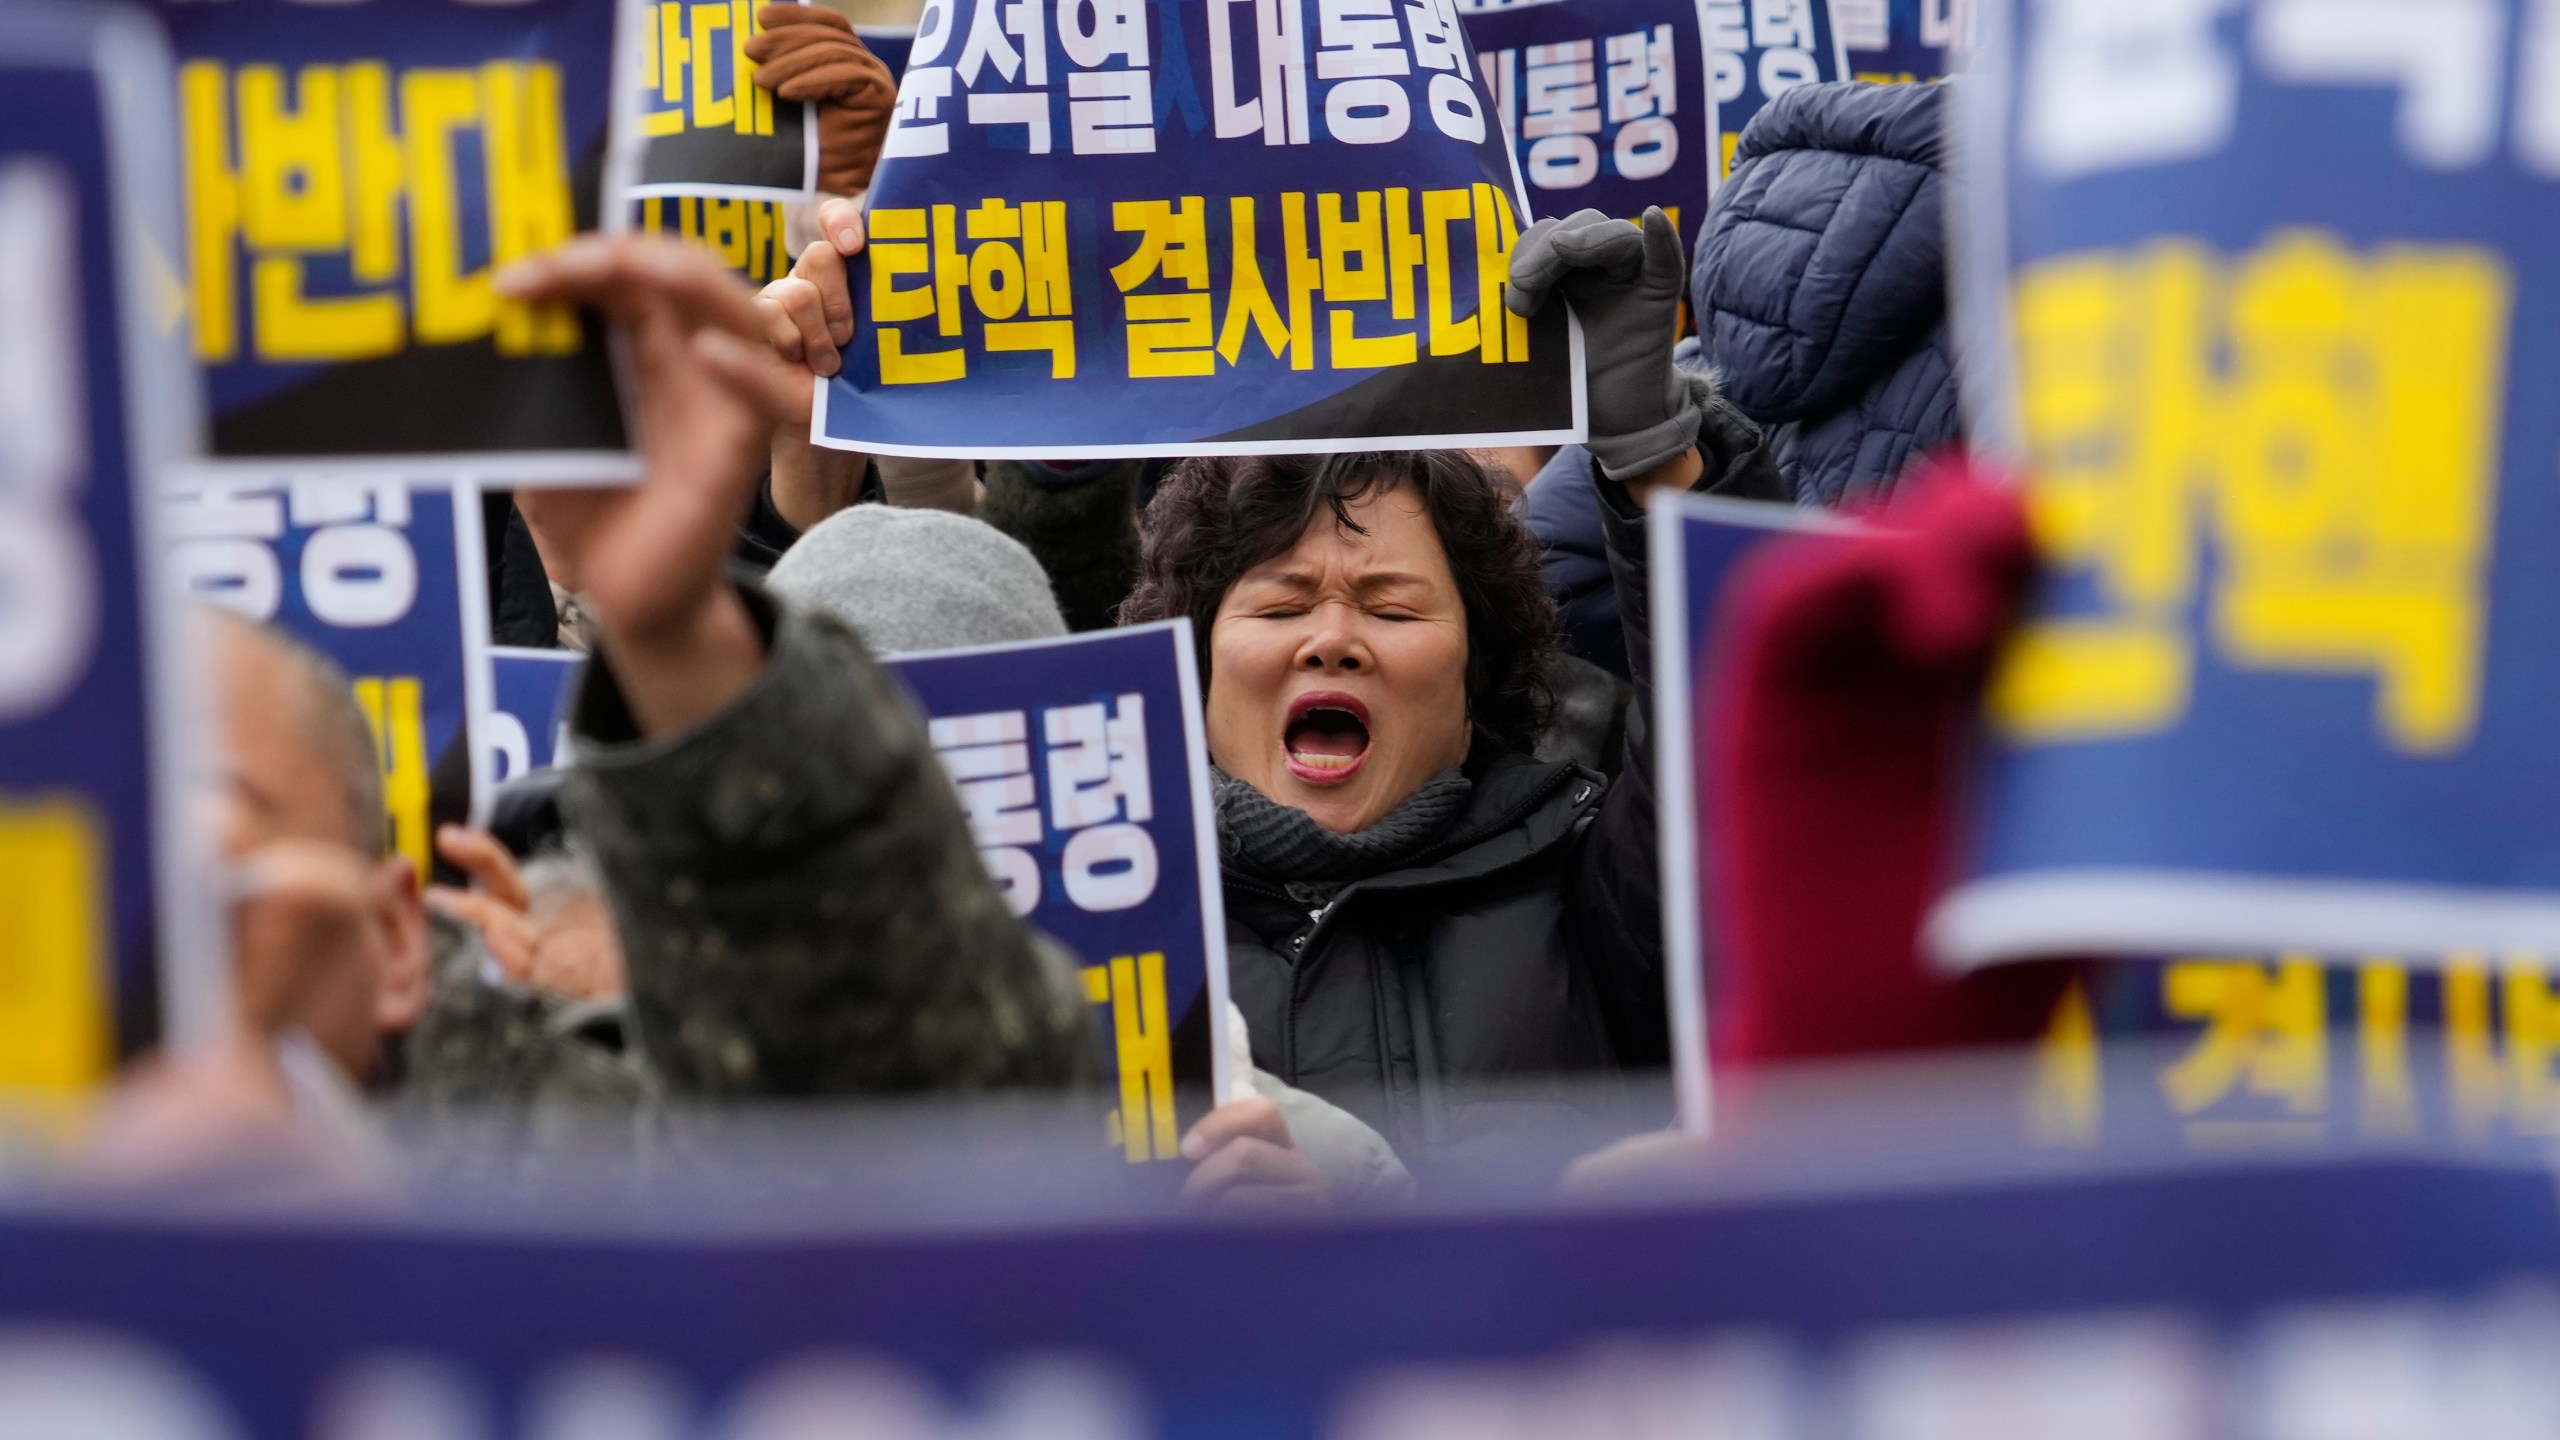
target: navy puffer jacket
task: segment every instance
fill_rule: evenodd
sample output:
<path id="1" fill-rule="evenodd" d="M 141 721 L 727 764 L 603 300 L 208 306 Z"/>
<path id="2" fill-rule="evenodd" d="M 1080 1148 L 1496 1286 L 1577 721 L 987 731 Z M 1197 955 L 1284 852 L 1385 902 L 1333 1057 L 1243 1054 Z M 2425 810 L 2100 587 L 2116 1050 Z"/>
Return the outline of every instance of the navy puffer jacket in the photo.
<path id="1" fill-rule="evenodd" d="M 1740 136 L 1732 175 L 1720 190 L 1699 236 L 1692 267 L 1692 298 L 1705 360 L 1720 375 L 1726 396 L 1770 432 L 1770 447 L 1798 504 L 1832 506 L 1885 492 L 1915 456 L 1962 436 L 1947 330 L 1941 163 L 1945 86 L 1844 82 L 1791 89 L 1761 111 Z"/>

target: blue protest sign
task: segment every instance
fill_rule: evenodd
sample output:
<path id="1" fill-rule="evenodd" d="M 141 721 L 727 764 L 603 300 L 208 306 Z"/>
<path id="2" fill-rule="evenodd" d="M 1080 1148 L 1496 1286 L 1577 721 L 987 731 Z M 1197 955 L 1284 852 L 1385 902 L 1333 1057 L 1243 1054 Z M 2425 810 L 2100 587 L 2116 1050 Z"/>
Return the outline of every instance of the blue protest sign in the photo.
<path id="1" fill-rule="evenodd" d="M 486 574 L 477 491 L 468 486 L 428 488 L 393 479 L 308 477 L 272 487 L 197 480 L 171 489 L 162 509 L 172 578 L 184 592 L 296 635 L 342 667 L 375 734 L 394 851 L 410 859 L 423 882 L 431 865 L 430 774 L 451 748 L 467 743 L 472 716 L 488 709 Z M 484 814 L 487 776 L 474 766 L 471 814 Z"/>
<path id="2" fill-rule="evenodd" d="M 887 66 L 894 81 L 902 77 L 914 44 L 916 31 L 914 26 L 880 26 L 858 25 L 855 32 L 868 49 Z"/>
<path id="3" fill-rule="evenodd" d="M 2560 263 L 2547 241 L 2560 210 L 2560 134 L 2547 46 L 2505 44 L 2506 23 L 2440 27 L 2425 6 L 2136 7 L 2051 0 L 1987 8 L 1983 84 L 1963 103 L 1960 295 L 1973 435 L 2018 459 L 2049 573 L 1992 683 L 1966 882 L 1933 919 L 1936 946 L 1959 964 L 2041 952 L 2415 954 L 2560 948 L 2560 758 L 2545 733 L 2560 692 L 2560 572 L 2542 561 L 2560 530 L 2560 413 L 2534 399 L 2560 376 Z M 2483 8 L 2522 25 L 2523 6 Z"/>
<path id="4" fill-rule="evenodd" d="M 819 137 L 805 105 L 779 99 L 752 79 L 757 67 L 744 48 L 763 28 L 757 16 L 766 0 L 628 0 L 626 22 L 636 33 L 626 50 L 637 49 L 637 102 L 631 194 L 638 196 L 706 195 L 769 200 L 816 193 Z"/>
<path id="5" fill-rule="evenodd" d="M 2560 1045 L 2560 985 L 2545 956 L 2458 954 L 2412 962 L 2381 954 L 2337 958 L 2297 953 L 2268 956 L 2210 955 L 2094 962 L 2061 1000 L 2042 1040 L 2027 1114 L 2034 1140 L 2075 1145 L 2174 1145 L 2215 1153 L 2336 1143 L 2467 1143 L 2560 1135 L 2560 1078 L 2550 1061 Z"/>
<path id="6" fill-rule="evenodd" d="M 1705 46 L 1704 5 L 1644 0 L 1476 0 L 1460 6 L 1482 76 L 1526 184 L 1532 219 L 1559 217 L 1587 207 L 1630 219 L 1660 205 L 1685 236 L 1702 220 L 1715 177 L 1714 108 L 1707 81 L 1714 61 Z"/>
<path id="7" fill-rule="evenodd" d="M 1834 0 L 1701 0 L 1713 62 L 1712 91 L 1716 108 L 1717 181 L 1729 173 L 1740 136 L 1752 117 L 1781 93 L 1804 84 L 1838 81 L 1849 76 L 1848 60 L 1833 18 Z"/>
<path id="8" fill-rule="evenodd" d="M 1966 43 L 1973 0 L 1830 0 L 1831 17 L 1839 30 L 1852 78 L 1883 83 L 1912 83 L 1940 79 L 1960 69 L 1958 51 Z"/>
<path id="9" fill-rule="evenodd" d="M 506 647 L 490 647 L 491 707 L 481 726 L 480 757 L 491 785 L 561 763 L 569 755 L 569 711 L 575 678 L 586 657 L 571 651 Z"/>
<path id="10" fill-rule="evenodd" d="M 1648 543 L 1653 595 L 1654 752 L 1669 995 L 1674 1045 L 1674 1079 L 1683 1129 L 1700 1136 L 1708 1132 L 1711 1117 L 1705 980 L 1711 947 L 1706 906 L 1709 893 L 1707 731 L 1712 709 L 1706 687 L 1712 672 L 1710 645 L 1726 584 L 1747 556 L 1784 535 L 1836 527 L 1837 522 L 1788 506 L 1685 495 L 1657 501 L 1648 515 Z"/>
<path id="11" fill-rule="evenodd" d="M 1131 1161 L 1177 1159 L 1176 1083 L 1209 1083 L 1220 1102 L 1230 1094 L 1223 894 L 1208 787 L 1206 745 L 1190 623 L 1180 620 L 1040 642 L 893 657 L 889 663 L 928 715 L 932 742 L 958 788 L 983 854 L 1012 911 L 1080 957 L 1087 997 L 1098 1009 L 1121 1099 L 1113 1136 Z M 1174 1031 L 1205 1025 L 1211 1067 L 1209 1076 L 1175 1074 Z"/>
<path id="12" fill-rule="evenodd" d="M 1527 321 L 1506 311 L 1501 291 L 1526 204 L 1451 0 L 1038 0 L 1008 7 L 933 0 L 925 8 L 869 202 L 868 245 L 853 266 L 860 332 L 840 374 L 819 385 L 814 442 L 885 454 L 1037 458 L 1266 453 L 1568 441 L 1584 433 L 1579 331 L 1561 305 Z"/>
<path id="13" fill-rule="evenodd" d="M 0 1409 L 37 1434 L 231 1440 L 235 1437 L 611 1437 L 1150 1440 L 1593 1440 L 1973 1437 L 1977 1440 L 2291 1440 L 2331 1436 L 2524 1437 L 2560 1429 L 2560 1237 L 2547 1165 L 2383 1158 L 2073 1171 L 2048 1159 L 2032 1180 L 1939 1174 L 1785 1186 L 1747 1168 L 1734 1196 L 1255 1224 L 1022 1221 L 1010 1226 L 872 1222 L 836 1208 L 765 1226 L 720 1217 L 614 1216 L 590 1188 L 518 1220 L 337 1218 L 318 1225 L 22 1210 L 0 1217 Z M 1050 1174 L 1006 1175 L 1030 1212 L 1059 1188 Z M 760 1199 L 793 1187 L 759 1176 L 735 1187 Z M 1906 1173 L 1918 1146 L 1886 1147 Z"/>
<path id="14" fill-rule="evenodd" d="M 505 484 L 636 479 L 601 323 L 563 306 L 527 306 L 494 293 L 493 270 L 566 239 L 586 216 L 621 222 L 596 189 L 607 162 L 616 0 L 533 0 L 496 6 L 461 0 L 370 0 L 317 6 L 289 0 L 166 1 L 158 8 L 176 46 L 188 236 L 176 265 L 189 282 L 191 339 L 206 380 L 213 458 L 270 478 L 288 464 L 314 474 L 367 465 L 397 474 L 466 472 Z"/>
<path id="15" fill-rule="evenodd" d="M 0 1090 L 80 1090 L 102 1081 L 121 1057 L 154 1040 L 153 1023 L 182 1036 L 219 1022 L 225 998 L 223 949 L 185 824 L 195 703 L 167 591 L 156 580 L 152 495 L 193 440 L 194 411 L 183 357 L 160 321 L 167 296 L 151 268 L 177 236 L 167 52 L 148 23 L 123 13 L 23 3 L 0 10 Z"/>

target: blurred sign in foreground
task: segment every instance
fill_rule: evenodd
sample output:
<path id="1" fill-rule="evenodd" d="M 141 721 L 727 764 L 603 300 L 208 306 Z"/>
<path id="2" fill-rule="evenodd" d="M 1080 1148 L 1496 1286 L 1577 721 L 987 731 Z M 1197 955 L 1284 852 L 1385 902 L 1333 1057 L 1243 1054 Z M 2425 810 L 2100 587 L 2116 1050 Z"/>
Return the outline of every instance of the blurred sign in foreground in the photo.
<path id="1" fill-rule="evenodd" d="M 489 689 L 485 564 L 477 490 L 469 485 L 432 487 L 391 479 L 312 477 L 274 488 L 195 482 L 172 490 L 164 505 L 171 578 L 185 593 L 292 634 L 343 668 L 374 734 L 393 851 L 409 859 L 424 884 L 433 863 L 430 777 L 449 751 L 486 727 Z M 473 766 L 472 815 L 485 815 L 486 767 Z"/>
<path id="2" fill-rule="evenodd" d="M 2124 7 L 2107 0 L 2012 1 L 1986 10 L 1988 71 L 1966 99 L 1960 276 L 1976 440 L 2006 444 L 2022 471 L 2049 573 L 1992 683 L 1966 880 L 1931 921 L 1936 949 L 1959 965 L 2033 954 L 2249 952 L 2430 955 L 2560 949 L 2560 753 L 2549 732 L 2560 703 L 2559 412 L 2539 398 L 2560 381 L 2560 31 L 2552 6 L 2304 3 Z"/>
<path id="3" fill-rule="evenodd" d="M 564 306 L 531 306 L 497 296 L 490 279 L 510 261 L 551 248 L 596 214 L 612 113 L 615 0 L 529 0 L 497 6 L 460 0 L 375 0 L 318 6 L 287 0 L 164 1 L 158 8 L 181 59 L 178 88 L 188 242 L 167 260 L 188 283 L 187 326 L 209 400 L 213 459 L 244 464 L 262 484 L 282 472 L 341 474 L 356 465 L 512 483 L 617 481 L 637 477 L 600 322 Z"/>
<path id="4" fill-rule="evenodd" d="M 185 850 L 186 748 L 207 710 L 187 695 L 173 605 L 155 567 L 153 499 L 168 464 L 192 444 L 191 379 L 165 328 L 171 300 L 164 267 L 176 234 L 167 52 L 148 22 L 123 14 L 25 3 L 0 10 L 0 1089 L 67 1091 L 92 1086 L 165 1023 L 183 1030 L 222 1014 L 220 936 Z"/>

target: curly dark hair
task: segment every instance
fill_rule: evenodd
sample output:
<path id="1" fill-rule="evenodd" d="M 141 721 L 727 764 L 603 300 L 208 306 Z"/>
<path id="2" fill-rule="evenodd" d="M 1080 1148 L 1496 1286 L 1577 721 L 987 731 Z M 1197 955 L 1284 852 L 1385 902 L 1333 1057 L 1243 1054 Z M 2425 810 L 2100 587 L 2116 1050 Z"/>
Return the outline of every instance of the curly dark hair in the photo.
<path id="1" fill-rule="evenodd" d="M 1459 450 L 1186 459 L 1164 478 L 1142 517 L 1143 541 L 1138 584 L 1117 612 L 1123 625 L 1187 616 L 1192 620 L 1205 685 L 1210 666 L 1210 635 L 1219 607 L 1237 578 L 1294 547 L 1321 508 L 1330 508 L 1336 525 L 1361 534 L 1348 508 L 1370 494 L 1402 490 L 1419 499 L 1445 550 L 1467 616 L 1468 658 L 1465 688 L 1471 724 L 1504 749 L 1530 751 L 1554 704 L 1545 676 L 1557 646 L 1558 616 L 1542 582 L 1537 543 L 1512 510 L 1512 490 L 1477 458 Z"/>

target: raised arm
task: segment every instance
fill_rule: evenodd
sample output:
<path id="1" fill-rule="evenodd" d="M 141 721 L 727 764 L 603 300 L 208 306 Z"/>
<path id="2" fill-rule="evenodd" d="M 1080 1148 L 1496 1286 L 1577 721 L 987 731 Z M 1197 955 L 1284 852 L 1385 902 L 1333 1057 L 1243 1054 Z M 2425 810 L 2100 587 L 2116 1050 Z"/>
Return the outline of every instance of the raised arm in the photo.
<path id="1" fill-rule="evenodd" d="M 550 532 L 575 548 L 602 638 L 574 710 L 579 760 L 562 787 L 562 807 L 603 871 L 625 947 L 634 1022 L 642 1055 L 672 1094 L 721 1097 L 886 1093 L 1072 1081 L 1090 1068 L 1095 1039 L 1078 986 L 1003 906 L 910 701 L 846 628 L 732 583 L 723 570 L 737 519 L 752 495 L 773 424 L 805 402 L 805 381 L 769 351 L 749 294 L 708 256 L 660 241 L 585 238 L 501 277 L 510 295 L 600 306 L 628 337 L 648 478 L 634 490 L 524 493 Z"/>
<path id="2" fill-rule="evenodd" d="M 1686 266 L 1676 231 L 1657 207 L 1637 227 L 1590 210 L 1532 226 L 1514 252 L 1507 304 L 1530 314 L 1561 292 L 1585 329 L 1592 456 L 1634 691 L 1627 718 L 1625 763 L 1581 843 L 1575 885 L 1577 939 L 1610 1017 L 1622 1058 L 1630 1063 L 1664 1063 L 1668 1058 L 1653 744 L 1650 603 L 1643 513 L 1656 490 L 1677 489 L 1765 499 L 1785 493 L 1757 426 L 1721 398 L 1711 379 L 1679 371 L 1671 359 Z"/>

